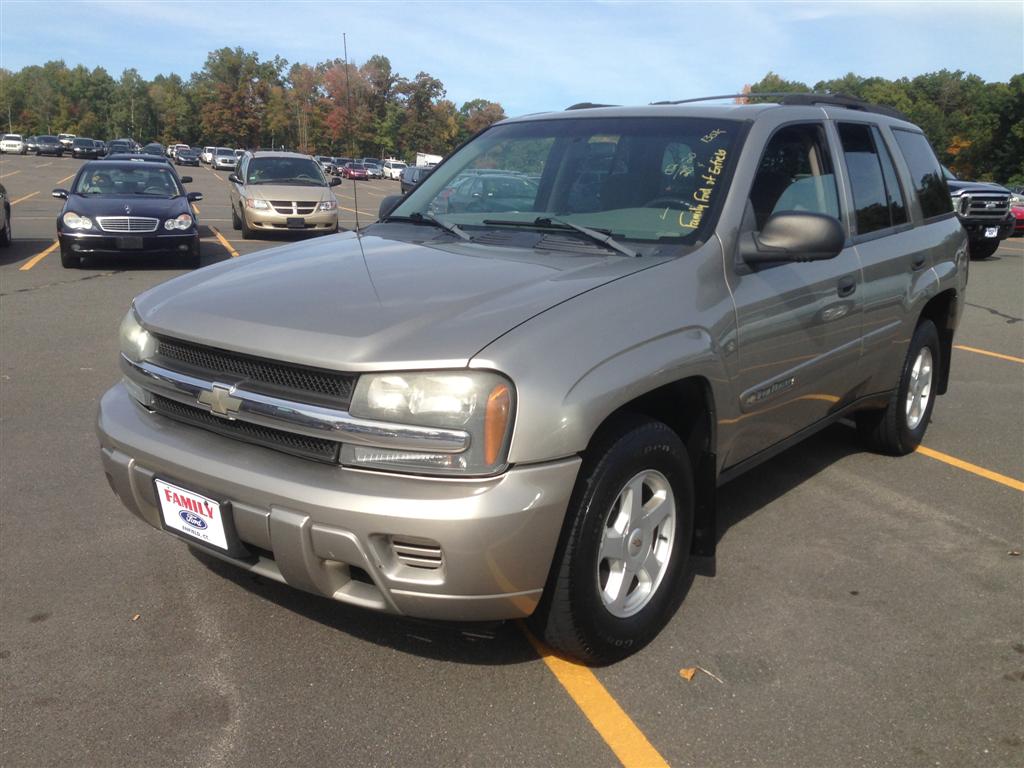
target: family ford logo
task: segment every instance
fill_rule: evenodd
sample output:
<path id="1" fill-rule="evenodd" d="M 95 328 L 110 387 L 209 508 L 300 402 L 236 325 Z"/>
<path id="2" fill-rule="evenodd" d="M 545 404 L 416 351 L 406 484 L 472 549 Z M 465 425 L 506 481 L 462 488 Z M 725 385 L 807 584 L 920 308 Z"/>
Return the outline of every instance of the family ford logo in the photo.
<path id="1" fill-rule="evenodd" d="M 182 509 L 177 512 L 182 521 L 188 525 L 196 528 L 200 530 L 205 530 L 208 526 L 207 522 L 201 517 L 195 513 L 188 510 Z"/>

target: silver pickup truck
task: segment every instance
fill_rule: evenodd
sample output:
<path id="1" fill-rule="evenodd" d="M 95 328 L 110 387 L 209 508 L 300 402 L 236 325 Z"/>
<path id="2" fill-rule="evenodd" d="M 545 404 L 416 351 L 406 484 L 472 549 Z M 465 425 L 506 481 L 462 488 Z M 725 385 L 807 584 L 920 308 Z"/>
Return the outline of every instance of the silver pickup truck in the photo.
<path id="1" fill-rule="evenodd" d="M 644 646 L 673 616 L 694 558 L 715 554 L 716 487 L 841 417 L 853 417 L 869 447 L 901 455 L 917 447 L 949 378 L 950 353 L 967 283 L 967 242 L 933 151 L 920 129 L 883 108 L 834 97 L 806 95 L 758 105 L 661 104 L 632 108 L 590 106 L 499 122 L 454 153 L 408 196 L 383 201 L 380 221 L 364 229 L 260 252 L 178 277 L 139 296 L 121 324 L 121 381 L 103 397 L 97 422 L 104 468 L 114 491 L 133 514 L 199 548 L 263 576 L 352 605 L 423 618 L 468 621 L 523 617 L 555 649 L 592 663 L 612 662 Z"/>

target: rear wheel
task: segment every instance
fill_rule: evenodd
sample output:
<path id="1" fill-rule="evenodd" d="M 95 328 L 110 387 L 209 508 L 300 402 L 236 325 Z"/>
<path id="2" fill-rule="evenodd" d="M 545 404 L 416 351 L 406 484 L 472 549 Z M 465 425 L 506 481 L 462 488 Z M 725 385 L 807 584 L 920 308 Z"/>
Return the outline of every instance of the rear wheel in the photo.
<path id="1" fill-rule="evenodd" d="M 568 510 L 563 536 L 545 595 L 530 622 L 547 643 L 562 652 L 590 663 L 611 663 L 645 646 L 670 619 L 681 599 L 693 528 L 694 489 L 688 454 L 680 438 L 665 424 L 638 416 L 621 417 L 588 451 Z"/>
<path id="2" fill-rule="evenodd" d="M 905 455 L 915 450 L 922 441 L 933 410 L 939 371 L 943 364 L 939 335 L 932 320 L 923 319 L 919 323 L 913 335 L 897 389 L 892 394 L 885 409 L 856 413 L 857 428 L 867 447 L 878 452 L 896 456 Z"/>
<path id="3" fill-rule="evenodd" d="M 968 247 L 969 255 L 972 260 L 983 260 L 992 256 L 997 250 L 999 246 L 999 239 L 976 241 L 969 242 Z"/>

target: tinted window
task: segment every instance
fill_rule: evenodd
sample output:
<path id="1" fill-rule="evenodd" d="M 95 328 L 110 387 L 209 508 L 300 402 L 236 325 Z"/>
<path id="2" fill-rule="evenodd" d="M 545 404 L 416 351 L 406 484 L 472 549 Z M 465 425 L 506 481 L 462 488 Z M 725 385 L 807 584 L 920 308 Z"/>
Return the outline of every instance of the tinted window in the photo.
<path id="1" fill-rule="evenodd" d="M 939 164 L 924 135 L 900 129 L 894 129 L 893 134 L 909 168 L 913 185 L 917 193 L 925 219 L 941 215 L 952 211 L 952 202 Z"/>
<path id="2" fill-rule="evenodd" d="M 807 124 L 783 127 L 771 138 L 762 158 L 749 198 L 754 215 L 756 228 L 760 230 L 771 215 L 782 211 L 815 212 L 839 218 L 838 192 L 822 125 Z"/>
<path id="3" fill-rule="evenodd" d="M 278 183 L 324 185 L 325 181 L 319 165 L 313 159 L 298 157 L 294 158 L 286 157 L 259 157 L 251 159 L 245 177 L 247 183 Z"/>
<path id="4" fill-rule="evenodd" d="M 882 167 L 892 222 L 894 226 L 908 222 L 908 218 L 904 195 L 896 173 L 891 155 L 877 127 L 872 126 L 872 134 Z"/>
<path id="5" fill-rule="evenodd" d="M 858 234 L 865 234 L 890 227 L 891 222 L 885 186 L 881 166 L 869 126 L 860 124 L 839 124 L 838 128 L 854 200 L 856 229 Z"/>
<path id="6" fill-rule="evenodd" d="M 133 167 L 113 166 L 104 163 L 89 166 L 81 173 L 76 183 L 74 192 L 81 195 L 105 195 L 128 196 L 140 195 L 162 197 L 170 197 L 179 194 L 180 190 L 170 171 L 156 163 L 139 163 Z"/>

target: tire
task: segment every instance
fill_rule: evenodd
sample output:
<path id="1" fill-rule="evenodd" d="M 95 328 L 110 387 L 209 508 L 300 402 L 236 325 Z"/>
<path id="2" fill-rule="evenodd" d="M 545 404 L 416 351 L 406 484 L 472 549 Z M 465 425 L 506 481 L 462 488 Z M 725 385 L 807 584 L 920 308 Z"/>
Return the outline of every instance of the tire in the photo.
<path id="1" fill-rule="evenodd" d="M 237 231 L 241 229 L 242 225 L 241 220 L 238 215 L 233 206 L 232 205 L 231 214 L 231 218 L 232 228 Z"/>
<path id="2" fill-rule="evenodd" d="M 997 250 L 1000 244 L 999 239 L 994 240 L 976 241 L 970 241 L 968 245 L 969 256 L 971 260 L 985 260 L 992 256 Z"/>
<path id="3" fill-rule="evenodd" d="M 63 268 L 74 269 L 81 267 L 81 257 L 61 250 L 61 263 Z"/>
<path id="4" fill-rule="evenodd" d="M 898 386 L 884 409 L 860 412 L 855 417 L 859 434 L 866 447 L 879 453 L 900 456 L 913 452 L 921 443 L 931 417 L 935 402 L 938 374 L 944 364 L 939 337 L 934 323 L 928 319 L 922 319 L 915 330 L 902 370 Z"/>
<path id="5" fill-rule="evenodd" d="M 240 227 L 243 240 L 252 240 L 255 236 L 255 231 L 249 227 L 243 213 L 243 215 L 240 219 Z"/>
<path id="6" fill-rule="evenodd" d="M 12 225 L 10 215 L 10 208 L 5 205 L 5 225 L 0 235 L 0 248 L 6 248 L 10 246 L 12 242 Z"/>
<path id="7" fill-rule="evenodd" d="M 556 650 L 588 663 L 603 664 L 619 660 L 645 646 L 669 621 L 682 599 L 693 530 L 694 489 L 688 453 L 680 438 L 665 424 L 638 416 L 624 416 L 610 425 L 588 450 L 571 500 L 544 597 L 530 621 L 534 631 Z M 645 509 L 647 513 L 668 515 L 648 531 L 636 518 Z M 630 499 L 639 497 L 642 506 L 629 504 Z M 608 556 L 619 551 L 624 557 Z"/>

